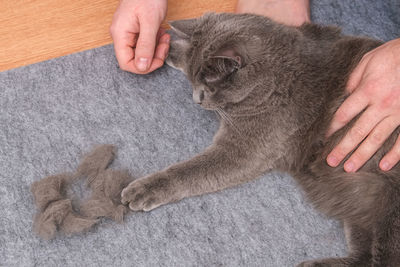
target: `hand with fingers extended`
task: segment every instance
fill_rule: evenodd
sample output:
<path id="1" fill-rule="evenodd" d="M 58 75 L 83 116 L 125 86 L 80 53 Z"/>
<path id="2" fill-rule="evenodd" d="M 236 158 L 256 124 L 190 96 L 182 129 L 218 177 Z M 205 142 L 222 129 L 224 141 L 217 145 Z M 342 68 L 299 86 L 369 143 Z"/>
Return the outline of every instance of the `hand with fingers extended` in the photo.
<path id="1" fill-rule="evenodd" d="M 122 0 L 119 5 L 114 15 L 110 29 L 110 32 L 114 42 L 114 47 L 117 59 L 121 69 L 139 74 L 146 74 L 155 70 L 163 65 L 169 49 L 169 44 L 170 36 L 160 26 L 166 15 L 167 7 L 167 0 Z"/>
<path id="2" fill-rule="evenodd" d="M 395 39 L 380 46 L 366 54 L 351 74 L 347 85 L 350 95 L 340 107 L 335 114 L 328 132 L 328 136 L 342 127 L 362 111 L 365 110 L 345 136 L 327 157 L 327 162 L 330 166 L 335 167 L 354 149 L 359 146 L 347 160 L 344 164 L 345 171 L 350 172 L 355 172 L 379 149 L 384 142 L 400 124 L 400 39 Z M 398 137 L 396 143 L 392 148 L 381 160 L 379 164 L 380 168 L 385 171 L 390 170 L 400 159 L 400 137 Z"/>

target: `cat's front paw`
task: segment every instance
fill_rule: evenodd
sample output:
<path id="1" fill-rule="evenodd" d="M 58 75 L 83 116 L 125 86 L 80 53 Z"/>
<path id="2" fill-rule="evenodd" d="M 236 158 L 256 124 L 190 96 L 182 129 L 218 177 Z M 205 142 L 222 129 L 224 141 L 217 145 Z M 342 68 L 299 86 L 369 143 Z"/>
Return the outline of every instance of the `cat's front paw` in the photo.
<path id="1" fill-rule="evenodd" d="M 157 177 L 148 177 L 133 181 L 122 191 L 121 196 L 121 202 L 124 204 L 129 204 L 129 208 L 134 211 L 149 211 L 159 206 L 167 203 L 172 201 L 172 193 L 170 189 L 170 182 L 167 178 Z"/>

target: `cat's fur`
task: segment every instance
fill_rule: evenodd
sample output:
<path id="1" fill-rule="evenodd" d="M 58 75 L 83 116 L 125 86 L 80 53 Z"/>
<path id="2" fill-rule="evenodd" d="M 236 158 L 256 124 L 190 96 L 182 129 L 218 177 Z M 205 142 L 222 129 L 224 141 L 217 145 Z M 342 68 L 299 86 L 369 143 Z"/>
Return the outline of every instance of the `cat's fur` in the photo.
<path id="1" fill-rule="evenodd" d="M 329 167 L 325 161 L 326 156 L 344 135 L 354 121 L 327 139 L 325 135 L 330 121 L 335 111 L 346 97 L 345 85 L 349 75 L 365 53 L 380 45 L 379 41 L 365 38 L 341 35 L 339 28 L 306 24 L 300 27 L 289 27 L 275 23 L 264 17 L 246 14 L 207 14 L 201 18 L 173 22 L 172 27 L 179 38 L 172 42 L 168 62 L 186 73 L 193 84 L 193 99 L 206 109 L 215 110 L 221 115 L 220 127 L 214 138 L 212 145 L 202 153 L 189 160 L 171 166 L 164 170 L 134 181 L 122 193 L 123 202 L 128 203 L 132 210 L 151 210 L 161 205 L 187 197 L 213 192 L 249 181 L 272 169 L 288 172 L 293 175 L 315 207 L 328 215 L 343 221 L 349 248 L 349 257 L 303 262 L 301 266 L 395 266 L 400 264 L 400 172 L 398 164 L 389 172 L 382 172 L 378 167 L 378 162 L 395 142 L 399 129 L 388 138 L 380 150 L 356 173 L 345 173 L 342 165 L 336 168 Z"/>

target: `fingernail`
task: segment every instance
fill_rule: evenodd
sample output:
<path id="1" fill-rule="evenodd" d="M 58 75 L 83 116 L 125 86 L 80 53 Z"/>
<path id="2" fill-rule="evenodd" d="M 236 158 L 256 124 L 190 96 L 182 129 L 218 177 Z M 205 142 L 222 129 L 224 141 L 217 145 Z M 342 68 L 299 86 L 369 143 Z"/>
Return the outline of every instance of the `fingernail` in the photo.
<path id="1" fill-rule="evenodd" d="M 139 62 L 137 64 L 137 68 L 141 71 L 146 71 L 148 68 L 148 59 L 146 58 L 139 58 Z"/>
<path id="2" fill-rule="evenodd" d="M 332 167 L 337 167 L 339 163 L 338 159 L 334 156 L 330 155 L 327 158 L 327 163 Z"/>
<path id="3" fill-rule="evenodd" d="M 165 40 L 165 44 L 166 42 L 168 44 L 170 41 L 170 36 L 167 36 Z"/>
<path id="4" fill-rule="evenodd" d="M 345 171 L 348 172 L 354 172 L 355 170 L 355 164 L 352 162 L 346 162 L 344 166 Z"/>
<path id="5" fill-rule="evenodd" d="M 389 170 L 390 166 L 388 162 L 387 161 L 383 161 L 381 164 L 381 169 L 385 171 Z"/>

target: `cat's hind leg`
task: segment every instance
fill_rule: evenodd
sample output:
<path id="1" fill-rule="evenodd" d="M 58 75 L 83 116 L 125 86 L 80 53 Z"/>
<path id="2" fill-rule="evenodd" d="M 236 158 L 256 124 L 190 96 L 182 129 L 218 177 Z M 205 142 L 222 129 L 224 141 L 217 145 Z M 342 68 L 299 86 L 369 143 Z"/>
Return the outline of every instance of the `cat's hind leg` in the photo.
<path id="1" fill-rule="evenodd" d="M 306 261 L 299 264 L 298 266 L 305 267 L 358 267 L 371 266 L 371 256 L 372 234 L 371 232 L 360 227 L 353 225 L 349 223 L 345 222 L 344 224 L 346 239 L 348 244 L 349 252 L 349 256 L 340 258 L 329 258 Z"/>
<path id="2" fill-rule="evenodd" d="M 398 207 L 393 212 L 386 215 L 376 226 L 374 230 L 374 238 L 372 244 L 372 266 L 387 266 L 391 267 L 400 266 L 400 208 Z"/>
<path id="3" fill-rule="evenodd" d="M 372 254 L 371 256 L 372 240 L 373 236 L 372 231 L 366 229 L 357 225 L 353 225 L 349 222 L 344 222 L 344 229 L 350 258 L 352 258 L 355 265 L 352 266 L 369 266 L 371 263 Z"/>

